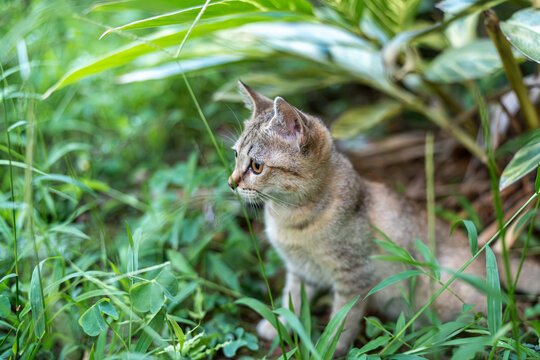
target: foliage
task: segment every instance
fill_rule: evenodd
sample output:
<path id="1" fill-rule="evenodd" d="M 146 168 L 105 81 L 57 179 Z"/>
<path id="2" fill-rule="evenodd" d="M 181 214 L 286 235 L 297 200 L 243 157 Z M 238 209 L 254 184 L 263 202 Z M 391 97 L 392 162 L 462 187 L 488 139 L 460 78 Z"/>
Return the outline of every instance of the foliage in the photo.
<path id="1" fill-rule="evenodd" d="M 528 131 L 506 142 L 503 151 L 493 152 L 485 100 L 494 107 L 502 94 L 520 91 L 511 80 L 534 72 L 533 61 L 539 62 L 538 9 L 520 4 L 509 7 L 499 1 L 442 1 L 436 10 L 430 1 L 325 0 L 318 3 L 301 0 L 211 0 L 107 1 L 88 6 L 80 2 L 64 0 L 23 2 L 11 0 L 0 3 L 0 70 L 2 115 L 0 149 L 0 269 L 0 353 L 2 358 L 142 358 L 204 359 L 219 356 L 231 358 L 258 358 L 272 352 L 254 335 L 255 311 L 280 330 L 282 348 L 290 359 L 331 359 L 349 304 L 322 329 L 304 300 L 299 317 L 290 309 L 266 305 L 259 267 L 270 276 L 280 271 L 278 255 L 264 246 L 262 261 L 247 213 L 255 220 L 255 234 L 259 234 L 256 209 L 245 209 L 226 187 L 227 164 L 233 161 L 215 135 L 240 127 L 240 105 L 233 104 L 230 112 L 213 99 L 239 100 L 234 89 L 238 77 L 270 96 L 284 95 L 308 105 L 304 93 L 317 89 L 328 94 L 338 89 L 338 99 L 322 105 L 322 112 L 337 117 L 331 128 L 336 137 L 346 139 L 375 132 L 408 116 L 417 119 L 423 128 L 439 127 L 489 168 L 497 183 L 497 167 L 509 152 L 516 153 L 500 177 L 501 189 L 522 178 L 538 165 L 538 130 L 527 120 Z M 350 351 L 348 359 L 417 359 L 427 357 L 538 357 L 539 322 L 502 314 L 502 305 L 515 306 L 513 292 L 501 290 L 490 246 L 478 247 L 476 226 L 464 220 L 471 244 L 471 259 L 445 283 L 441 283 L 441 269 L 429 247 L 416 242 L 420 260 L 387 240 L 379 243 L 385 252 L 379 259 L 402 262 L 410 268 L 377 284 L 371 293 L 423 275 L 442 285 L 441 289 L 418 310 L 387 324 L 369 316 L 363 345 Z M 419 328 L 416 321 L 454 280 L 468 281 L 487 294 L 490 306 L 485 317 L 472 318 L 468 306 L 456 320 L 442 325 L 433 315 L 431 325 Z M 482 11 L 492 7 L 504 19 L 499 27 L 517 51 L 504 53 L 476 27 Z M 483 250 L 488 254 L 487 281 L 465 277 L 461 272 Z M 345 90 L 348 83 L 362 84 L 373 101 L 359 104 Z M 478 110 L 484 123 L 483 144 L 475 141 L 482 128 L 473 122 Z M 519 219 L 531 222 L 525 244 L 531 239 L 535 213 Z M 498 214 L 501 233 L 508 227 L 500 210 Z M 521 67 L 502 66 L 508 61 L 521 63 Z M 538 196 L 538 186 L 527 205 Z M 278 314 L 287 321 L 284 326 L 277 319 Z M 519 217 L 525 206 L 510 216 Z"/>

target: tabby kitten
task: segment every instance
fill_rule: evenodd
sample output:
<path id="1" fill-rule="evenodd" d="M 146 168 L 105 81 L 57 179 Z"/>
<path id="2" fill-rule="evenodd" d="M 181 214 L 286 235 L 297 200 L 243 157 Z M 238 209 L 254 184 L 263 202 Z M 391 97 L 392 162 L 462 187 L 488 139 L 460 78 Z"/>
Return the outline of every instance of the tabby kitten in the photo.
<path id="1" fill-rule="evenodd" d="M 287 271 L 286 283 L 283 293 L 283 306 L 288 307 L 290 294 L 295 311 L 300 309 L 300 283 L 304 281 L 307 297 L 312 297 L 318 289 L 330 289 L 333 293 L 332 315 L 357 296 L 361 298 L 349 313 L 336 350 L 337 356 L 346 354 L 357 333 L 366 306 L 386 316 L 395 317 L 407 309 L 401 294 L 394 285 L 363 300 L 368 291 L 382 280 L 403 270 L 402 264 L 372 260 L 371 255 L 378 252 L 373 226 L 379 229 L 397 244 L 421 259 L 415 251 L 414 237 L 425 241 L 427 236 L 426 213 L 383 185 L 362 179 L 355 171 L 347 158 L 336 150 L 329 131 L 319 119 L 302 112 L 279 97 L 272 101 L 240 82 L 240 90 L 246 98 L 246 104 L 253 112 L 238 140 L 233 147 L 236 153 L 236 165 L 228 184 L 248 201 L 264 201 L 266 234 L 284 261 Z M 438 244 L 437 255 L 441 267 L 457 269 L 470 257 L 468 240 L 461 235 L 456 235 L 448 240 L 448 229 L 442 223 L 438 225 L 438 240 L 447 239 Z M 437 309 L 440 320 L 447 321 L 461 311 L 463 304 L 446 290 L 438 297 Z M 486 311 L 486 300 L 478 291 L 464 283 L 455 282 L 451 287 L 467 304 L 476 304 L 475 311 Z M 420 276 L 416 290 L 417 298 L 426 300 L 430 293 L 429 279 Z M 276 336 L 276 331 L 268 321 L 262 320 L 257 327 L 260 337 L 271 339 Z M 485 260 L 478 258 L 468 268 L 466 272 L 482 276 L 485 272 Z M 522 282 L 519 284 L 537 292 L 540 288 L 538 281 L 533 285 Z M 528 278 L 540 279 L 540 270 L 537 266 Z M 445 281 L 450 277 L 446 273 L 441 280 Z"/>

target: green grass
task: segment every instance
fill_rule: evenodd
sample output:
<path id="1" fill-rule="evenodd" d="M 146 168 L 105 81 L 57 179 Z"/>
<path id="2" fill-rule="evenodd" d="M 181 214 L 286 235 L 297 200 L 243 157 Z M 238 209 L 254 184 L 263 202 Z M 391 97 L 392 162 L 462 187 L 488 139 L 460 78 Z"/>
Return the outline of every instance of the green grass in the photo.
<path id="1" fill-rule="evenodd" d="M 328 1 L 315 12 L 307 1 L 260 1 L 262 12 L 252 13 L 253 4 L 244 2 L 220 11 L 212 2 L 190 1 L 199 7 L 173 19 L 172 35 L 157 34 L 154 46 L 143 38 L 165 24 L 149 18 L 175 7 L 168 0 L 145 5 L 142 1 L 105 6 L 92 12 L 68 0 L 20 2 L 14 0 L 0 4 L 0 11 L 10 15 L 0 22 L 0 49 L 1 109 L 0 174 L 0 358 L 137 359 L 278 358 L 271 354 L 278 345 L 285 359 L 331 359 L 347 308 L 326 323 L 320 305 L 303 302 L 298 319 L 290 309 L 276 307 L 272 291 L 278 291 L 283 268 L 274 250 L 258 240 L 263 236 L 261 214 L 245 205 L 225 186 L 234 160 L 223 137 L 236 137 L 240 120 L 249 115 L 240 105 L 213 101 L 214 93 L 231 99 L 237 78 L 251 78 L 257 85 L 268 86 L 269 95 L 288 95 L 299 104 L 321 106 L 317 111 L 334 116 L 357 107 L 344 83 L 354 81 L 370 88 L 354 88 L 366 95 L 377 92 L 379 101 L 397 105 L 393 117 L 410 111 L 421 128 L 436 132 L 439 126 L 473 155 L 486 162 L 492 184 L 500 233 L 507 229 L 498 190 L 501 160 L 486 140 L 484 149 L 472 140 L 477 135 L 450 121 L 459 109 L 446 104 L 452 95 L 461 106 L 477 103 L 485 140 L 490 138 L 486 105 L 491 93 L 505 85 L 500 63 L 492 71 L 471 67 L 451 81 L 438 79 L 438 66 L 455 64 L 449 47 L 428 45 L 429 51 L 451 54 L 438 62 L 427 56 L 420 78 L 436 82 L 444 108 L 435 110 L 422 86 L 401 87 L 399 63 L 387 65 L 392 78 L 376 77 L 378 73 L 340 60 L 315 62 L 292 47 L 272 48 L 254 40 L 232 49 L 214 37 L 218 30 L 236 31 L 243 24 L 266 22 L 262 28 L 251 27 L 252 35 L 264 39 L 264 26 L 276 30 L 288 27 L 282 20 L 317 23 L 320 28 L 358 37 L 357 46 L 375 59 L 386 52 L 389 38 L 407 32 L 411 24 L 420 24 L 432 10 L 408 9 L 396 24 L 384 16 L 374 16 L 371 24 L 383 32 L 364 37 L 366 14 L 378 15 L 376 2 L 344 4 Z M 459 272 L 416 311 L 387 322 L 368 316 L 365 328 L 349 359 L 488 358 L 538 358 L 539 327 L 537 308 L 529 307 L 525 315 L 516 311 L 515 280 L 518 274 L 510 274 L 507 260 L 505 270 L 512 285 L 507 293 L 499 287 L 494 262 L 488 262 L 488 283 L 474 283 L 488 293 L 489 313 L 474 318 L 469 311 L 443 325 L 432 315 L 433 323 L 420 327 L 417 321 L 452 281 L 463 279 Z M 389 241 L 380 243 L 390 255 L 414 268 L 384 281 L 374 291 L 390 286 L 404 286 L 398 281 L 424 275 L 439 283 L 440 271 L 433 255 L 434 240 L 429 247 L 417 244 L 423 259 L 416 259 Z M 173 63 L 175 76 L 122 85 L 110 81 L 115 76 Z M 426 140 L 426 168 L 431 230 L 436 206 L 433 138 Z M 535 212 L 527 216 L 528 232 L 522 235 L 524 253 L 537 242 L 535 221 L 538 204 L 538 185 L 526 203 L 536 202 Z M 255 325 L 263 316 L 277 326 L 281 337 L 271 345 L 256 338 Z M 389 118 L 384 115 L 369 126 L 341 123 L 340 130 L 350 128 L 387 136 Z M 519 134 L 508 140 L 511 152 L 536 140 L 534 136 Z M 518 180 L 530 169 L 521 163 L 507 170 Z M 308 36 L 301 39 L 325 49 L 332 38 L 318 39 Z M 74 72 L 67 71 L 81 54 L 94 54 L 102 60 L 80 60 Z M 157 26 L 131 32 L 124 25 L 145 18 L 138 26 Z M 482 221 L 467 200 L 462 200 L 476 224 Z M 479 4 L 461 11 L 458 16 L 479 11 L 488 5 Z M 465 223 L 472 242 L 477 237 L 473 222 Z M 235 55 L 223 63 L 206 62 L 223 55 Z M 472 248 L 471 260 L 490 247 Z M 439 30 L 452 24 L 448 21 L 429 32 L 442 37 Z M 510 216 L 515 220 L 525 213 L 525 206 Z M 425 45 L 411 43 L 420 57 Z M 97 42 L 98 37 L 109 28 L 117 29 Z M 316 91 L 326 101 L 309 101 Z M 287 320 L 287 326 L 278 325 L 278 314 Z M 68 73 L 60 87 L 50 87 Z M 527 138 L 515 146 L 510 143 L 520 137 Z M 412 52 L 401 54 L 414 63 Z M 395 1 L 394 11 L 406 3 Z M 414 301 L 404 291 L 404 301 Z M 470 79 L 478 79 L 473 88 Z"/>

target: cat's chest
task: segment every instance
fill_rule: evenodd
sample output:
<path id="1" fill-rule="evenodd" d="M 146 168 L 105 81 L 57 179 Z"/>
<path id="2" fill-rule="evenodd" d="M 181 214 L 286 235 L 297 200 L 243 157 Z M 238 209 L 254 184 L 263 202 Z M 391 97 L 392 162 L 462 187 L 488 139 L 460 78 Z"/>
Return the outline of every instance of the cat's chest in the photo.
<path id="1" fill-rule="evenodd" d="M 330 286 L 332 282 L 331 278 L 333 271 L 333 267 L 330 261 L 333 256 L 332 249 L 328 249 L 327 234 L 323 231 L 308 228 L 300 229 L 283 226 L 280 221 L 270 216 L 266 216 L 266 230 L 268 238 L 274 247 L 285 261 L 288 268 L 298 275 L 322 286 Z"/>

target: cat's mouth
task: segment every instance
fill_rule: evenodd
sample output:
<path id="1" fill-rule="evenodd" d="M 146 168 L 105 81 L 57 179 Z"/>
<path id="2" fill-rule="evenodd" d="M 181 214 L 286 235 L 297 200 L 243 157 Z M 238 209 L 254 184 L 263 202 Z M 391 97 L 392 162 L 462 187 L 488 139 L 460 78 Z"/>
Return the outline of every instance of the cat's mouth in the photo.
<path id="1" fill-rule="evenodd" d="M 255 189 L 244 188 L 238 187 L 238 191 L 242 198 L 243 198 L 249 201 L 254 201 L 259 199 L 260 197 L 258 191 L 254 190 Z"/>

